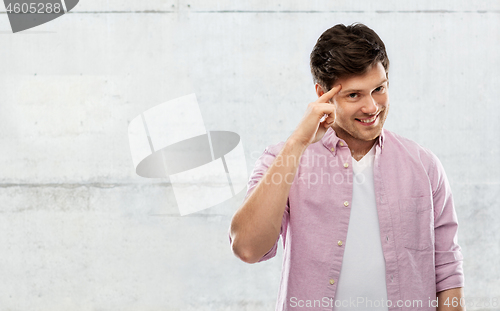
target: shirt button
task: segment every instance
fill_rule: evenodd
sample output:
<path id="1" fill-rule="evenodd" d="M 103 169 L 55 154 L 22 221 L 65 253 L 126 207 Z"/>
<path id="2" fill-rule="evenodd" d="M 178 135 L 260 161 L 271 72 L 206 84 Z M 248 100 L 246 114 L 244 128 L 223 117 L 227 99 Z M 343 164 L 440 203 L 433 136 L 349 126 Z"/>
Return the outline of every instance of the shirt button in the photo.
<path id="1" fill-rule="evenodd" d="M 347 201 L 345 201 L 344 204 L 344 206 L 347 206 L 345 207 L 349 206 L 349 202 Z"/>
<path id="2" fill-rule="evenodd" d="M 344 143 L 342 141 L 338 144 L 340 144 L 340 146 L 344 146 Z"/>
<path id="3" fill-rule="evenodd" d="M 330 279 L 330 281 L 329 281 L 332 286 L 335 282 L 335 280 L 334 279 Z"/>
<path id="4" fill-rule="evenodd" d="M 333 153 L 335 149 L 332 147 L 331 150 Z"/>
<path id="5" fill-rule="evenodd" d="M 344 167 L 347 168 L 349 167 L 349 164 L 348 163 L 344 163 Z"/>
<path id="6" fill-rule="evenodd" d="M 342 246 L 343 244 L 343 242 L 339 240 L 338 242 L 338 246 Z"/>

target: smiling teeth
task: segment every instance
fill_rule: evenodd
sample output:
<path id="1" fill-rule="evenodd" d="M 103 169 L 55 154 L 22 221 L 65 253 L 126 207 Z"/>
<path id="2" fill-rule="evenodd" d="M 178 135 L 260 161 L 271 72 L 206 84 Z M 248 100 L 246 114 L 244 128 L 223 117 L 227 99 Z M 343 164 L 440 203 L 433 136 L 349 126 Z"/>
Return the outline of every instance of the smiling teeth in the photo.
<path id="1" fill-rule="evenodd" d="M 360 120 L 361 122 L 366 123 L 370 123 L 374 121 L 376 119 L 377 115 L 372 118 L 367 120 Z"/>

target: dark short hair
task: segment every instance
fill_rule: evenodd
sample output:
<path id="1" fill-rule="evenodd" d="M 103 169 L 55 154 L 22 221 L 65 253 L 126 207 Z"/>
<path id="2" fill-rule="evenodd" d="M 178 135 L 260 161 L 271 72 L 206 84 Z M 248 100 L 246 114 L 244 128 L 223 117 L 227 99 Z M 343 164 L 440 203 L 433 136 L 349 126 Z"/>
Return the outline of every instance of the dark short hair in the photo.
<path id="1" fill-rule="evenodd" d="M 310 56 L 310 65 L 314 83 L 318 83 L 322 87 L 324 92 L 330 90 L 337 79 L 355 75 L 360 75 L 365 73 L 370 67 L 378 62 L 382 63 L 388 76 L 389 60 L 386 52 L 384 43 L 374 31 L 368 27 L 359 23 L 347 26 L 340 24 L 336 25 L 325 31 L 319 38 L 316 43 Z"/>

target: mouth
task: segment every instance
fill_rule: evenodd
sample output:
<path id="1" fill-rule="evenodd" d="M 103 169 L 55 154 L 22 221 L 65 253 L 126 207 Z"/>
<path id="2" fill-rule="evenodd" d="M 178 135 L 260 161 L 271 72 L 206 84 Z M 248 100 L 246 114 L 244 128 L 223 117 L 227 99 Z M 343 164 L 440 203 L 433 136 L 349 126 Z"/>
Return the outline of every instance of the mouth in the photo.
<path id="1" fill-rule="evenodd" d="M 378 118 L 380 112 L 374 116 L 370 118 L 360 119 L 356 118 L 355 120 L 359 122 L 361 124 L 365 126 L 369 126 L 374 124 Z"/>

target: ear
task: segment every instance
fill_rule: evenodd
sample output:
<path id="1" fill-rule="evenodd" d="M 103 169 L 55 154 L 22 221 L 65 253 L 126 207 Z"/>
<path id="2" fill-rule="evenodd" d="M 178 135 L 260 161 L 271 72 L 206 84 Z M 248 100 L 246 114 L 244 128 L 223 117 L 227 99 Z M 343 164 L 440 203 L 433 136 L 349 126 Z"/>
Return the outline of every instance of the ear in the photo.
<path id="1" fill-rule="evenodd" d="M 316 93 L 318 97 L 318 98 L 322 96 L 324 93 L 323 88 L 317 83 L 316 82 L 315 87 Z"/>

